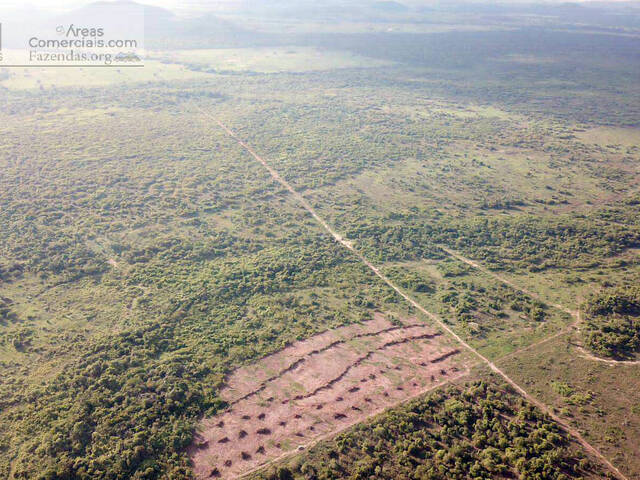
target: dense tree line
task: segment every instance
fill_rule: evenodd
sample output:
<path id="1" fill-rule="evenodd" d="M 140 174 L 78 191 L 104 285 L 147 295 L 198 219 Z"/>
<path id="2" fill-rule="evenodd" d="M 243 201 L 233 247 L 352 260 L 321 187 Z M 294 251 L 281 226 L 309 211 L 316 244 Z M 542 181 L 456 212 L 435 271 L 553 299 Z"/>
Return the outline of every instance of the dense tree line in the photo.
<path id="1" fill-rule="evenodd" d="M 457 249 L 495 269 L 507 269 L 520 268 L 534 272 L 553 268 L 598 266 L 603 259 L 622 253 L 627 249 L 640 247 L 640 228 L 604 224 L 588 217 L 560 216 L 556 217 L 521 215 L 493 218 L 472 217 L 464 220 L 444 219 L 432 214 L 430 220 L 416 222 L 412 214 L 405 214 L 402 223 L 392 218 L 383 222 L 352 225 L 347 232 L 347 237 L 355 240 L 371 256 L 381 261 L 413 260 L 423 258 L 441 258 L 445 255 L 436 245 L 441 244 Z"/>
<path id="2" fill-rule="evenodd" d="M 364 424 L 359 425 L 331 440 L 314 447 L 297 458 L 253 477 L 270 480 L 292 479 L 327 480 L 335 478 L 437 480 L 503 478 L 519 478 L 525 480 L 559 480 L 578 479 L 588 473 L 599 473 L 606 476 L 572 445 L 564 432 L 544 414 L 523 400 L 505 386 L 483 381 L 478 381 L 463 387 L 450 387 L 389 411 Z"/>
<path id="3" fill-rule="evenodd" d="M 634 358 L 640 351 L 640 287 L 631 287 L 609 288 L 590 298 L 584 306 L 586 318 L 584 332 L 585 344 L 596 353 L 603 356 L 623 359 Z"/>

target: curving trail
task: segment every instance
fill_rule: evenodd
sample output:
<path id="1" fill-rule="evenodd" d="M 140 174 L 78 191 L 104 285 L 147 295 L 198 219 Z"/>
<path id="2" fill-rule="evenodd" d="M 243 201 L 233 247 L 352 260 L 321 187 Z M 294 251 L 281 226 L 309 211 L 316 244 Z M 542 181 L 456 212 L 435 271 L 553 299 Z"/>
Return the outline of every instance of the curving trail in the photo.
<path id="1" fill-rule="evenodd" d="M 536 347 L 558 337 L 572 332 L 573 331 L 580 331 L 581 313 L 578 309 L 574 311 L 560 304 L 547 302 L 540 296 L 524 288 L 519 286 L 502 276 L 493 272 L 480 264 L 443 245 L 437 245 L 444 251 L 452 257 L 492 277 L 517 291 L 524 293 L 541 302 L 551 305 L 557 309 L 569 314 L 575 318 L 574 322 L 565 328 L 554 334 L 528 346 L 513 352 L 500 358 L 500 360 L 513 356 L 519 353 Z M 640 365 L 640 360 L 626 360 L 608 359 L 597 356 L 589 352 L 581 344 L 572 343 L 570 344 L 579 351 L 582 358 L 611 365 Z"/>
<path id="2" fill-rule="evenodd" d="M 571 343 L 580 353 L 581 357 L 589 360 L 598 362 L 606 364 L 613 366 L 622 365 L 640 365 L 640 360 L 626 360 L 608 359 L 597 356 L 589 352 L 583 347 L 580 345 Z"/>
<path id="3" fill-rule="evenodd" d="M 586 441 L 578 431 L 559 417 L 546 405 L 531 395 L 503 371 L 494 363 L 470 345 L 457 334 L 438 316 L 428 311 L 421 305 L 396 285 L 349 242 L 333 229 L 315 210 L 302 195 L 298 192 L 273 168 L 248 145 L 244 142 L 222 122 L 198 107 L 195 107 L 202 113 L 212 119 L 232 138 L 269 172 L 273 179 L 286 189 L 321 226 L 341 245 L 349 250 L 377 276 L 411 305 L 429 318 L 467 350 L 482 361 L 492 371 L 501 377 L 524 398 L 539 408 L 560 425 L 581 444 L 584 448 L 605 465 L 621 480 L 630 480 L 594 447 Z"/>

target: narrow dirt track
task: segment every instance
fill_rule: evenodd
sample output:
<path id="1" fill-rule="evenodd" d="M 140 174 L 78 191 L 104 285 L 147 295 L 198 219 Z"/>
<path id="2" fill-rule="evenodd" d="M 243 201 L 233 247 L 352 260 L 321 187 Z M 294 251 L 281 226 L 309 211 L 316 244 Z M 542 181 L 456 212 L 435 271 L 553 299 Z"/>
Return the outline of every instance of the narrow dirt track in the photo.
<path id="1" fill-rule="evenodd" d="M 457 252 L 443 245 L 438 245 L 438 247 L 454 258 L 494 278 L 500 282 L 537 300 L 550 305 L 572 316 L 577 319 L 579 319 L 579 311 L 572 310 L 560 304 L 548 302 L 535 293 L 517 285 L 504 277 L 493 272 L 487 268 L 474 261 L 463 256 Z"/>
<path id="2" fill-rule="evenodd" d="M 606 364 L 613 366 L 624 365 L 640 365 L 640 360 L 625 360 L 607 359 L 595 356 L 589 352 L 583 347 L 581 345 L 571 344 L 580 352 L 580 356 L 586 359 Z"/>
<path id="3" fill-rule="evenodd" d="M 621 480 L 630 480 L 594 447 L 586 441 L 578 431 L 559 417 L 545 404 L 533 397 L 495 364 L 465 341 L 448 326 L 444 322 L 439 316 L 428 311 L 421 305 L 396 285 L 362 254 L 354 248 L 352 244 L 335 231 L 328 223 L 317 214 L 315 210 L 300 193 L 295 190 L 286 180 L 248 145 L 219 120 L 198 107 L 195 107 L 202 113 L 212 119 L 232 138 L 269 172 L 273 179 L 283 186 L 336 241 L 355 255 L 377 276 L 411 305 L 429 318 L 445 331 L 463 347 L 477 357 L 488 366 L 490 370 L 503 378 L 506 382 L 526 399 L 539 408 L 560 425 L 571 435 L 589 452 L 597 458 L 605 465 Z"/>
<path id="4" fill-rule="evenodd" d="M 514 357 L 523 352 L 527 351 L 532 350 L 540 346 L 561 336 L 571 333 L 572 326 L 563 329 L 556 333 L 542 339 L 536 342 L 519 349 L 513 351 L 496 359 L 495 361 L 499 362 L 509 358 Z"/>
<path id="5" fill-rule="evenodd" d="M 469 265 L 476 269 L 485 273 L 515 290 L 526 294 L 537 300 L 550 305 L 562 311 L 571 315 L 575 318 L 574 322 L 565 328 L 558 332 L 535 343 L 504 356 L 499 359 L 500 360 L 513 356 L 524 351 L 529 350 L 574 330 L 579 331 L 579 326 L 581 322 L 581 314 L 579 310 L 572 310 L 560 304 L 548 302 L 543 298 L 536 294 L 524 288 L 519 286 L 502 276 L 495 273 L 478 263 L 443 245 L 437 245 L 444 251 L 452 257 Z M 627 360 L 605 359 L 592 354 L 585 349 L 582 345 L 572 343 L 570 344 L 580 352 L 580 356 L 586 359 L 614 366 L 617 365 L 640 365 L 640 360 Z"/>

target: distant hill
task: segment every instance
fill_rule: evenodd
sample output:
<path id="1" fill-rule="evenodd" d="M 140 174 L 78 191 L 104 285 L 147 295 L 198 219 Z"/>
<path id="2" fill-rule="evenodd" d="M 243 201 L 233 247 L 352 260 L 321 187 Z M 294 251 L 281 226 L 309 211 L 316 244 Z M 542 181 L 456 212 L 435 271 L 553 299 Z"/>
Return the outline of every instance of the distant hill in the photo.
<path id="1" fill-rule="evenodd" d="M 252 33 L 228 21 L 211 14 L 207 14 L 194 18 L 182 18 L 163 8 L 124 0 L 115 2 L 103 1 L 95 2 L 80 8 L 61 17 L 61 23 L 95 23 L 96 19 L 104 18 L 120 11 L 126 16 L 126 12 L 130 12 L 132 7 L 139 7 L 144 19 L 145 47 L 150 48 L 183 48 L 207 46 L 227 46 L 247 41 Z"/>

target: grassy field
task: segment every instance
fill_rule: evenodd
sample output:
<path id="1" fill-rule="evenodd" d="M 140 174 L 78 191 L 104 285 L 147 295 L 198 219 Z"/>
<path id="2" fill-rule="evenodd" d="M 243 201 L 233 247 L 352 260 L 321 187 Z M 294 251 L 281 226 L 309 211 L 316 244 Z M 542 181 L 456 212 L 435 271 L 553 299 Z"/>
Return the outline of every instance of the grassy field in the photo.
<path id="1" fill-rule="evenodd" d="M 190 50 L 154 51 L 149 53 L 149 57 L 165 63 L 187 65 L 190 69 L 200 71 L 256 72 L 265 73 L 292 72 L 308 72 L 349 68 L 365 68 L 391 65 L 391 62 L 373 59 L 340 51 L 329 51 L 310 47 L 288 46 L 279 46 L 273 48 L 207 49 Z"/>
<path id="2" fill-rule="evenodd" d="M 173 63 L 161 62 L 157 60 L 149 59 L 144 61 L 144 65 L 132 68 L 129 66 L 125 67 L 111 66 L 104 68 L 90 68 L 84 67 L 62 68 L 43 67 L 35 68 L 4 68 L 0 67 L 0 86 L 12 91 L 37 91 L 61 89 L 73 87 L 89 88 L 152 82 L 156 82 L 160 79 L 173 80 L 180 80 L 206 78 L 207 74 L 191 70 L 184 65 Z"/>
<path id="3" fill-rule="evenodd" d="M 640 139 L 640 129 L 636 128 L 594 127 L 577 133 L 577 137 L 586 143 L 595 144 L 599 146 L 614 150 L 623 150 L 628 149 L 632 151 L 637 150 Z"/>

